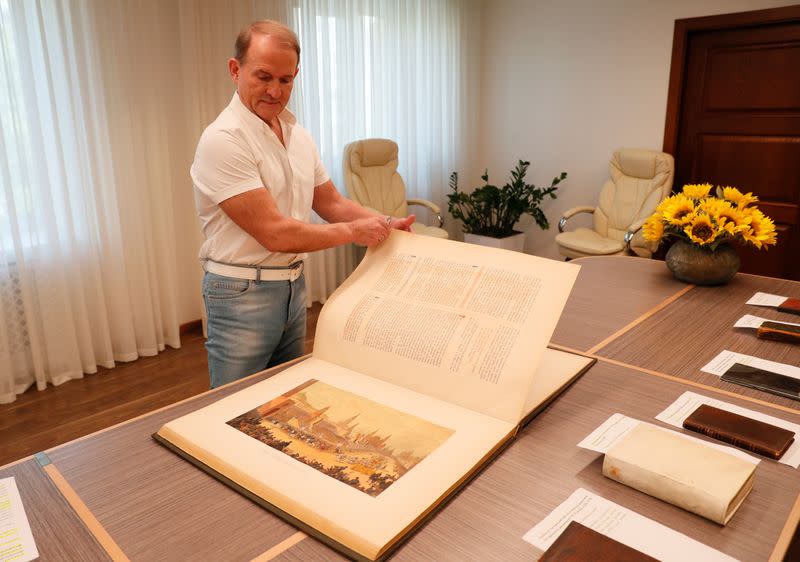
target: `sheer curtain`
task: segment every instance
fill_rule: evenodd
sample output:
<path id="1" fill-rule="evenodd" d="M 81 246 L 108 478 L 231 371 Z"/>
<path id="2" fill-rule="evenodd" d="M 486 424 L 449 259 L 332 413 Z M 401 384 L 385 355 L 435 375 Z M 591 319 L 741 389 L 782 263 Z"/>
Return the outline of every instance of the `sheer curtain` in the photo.
<path id="1" fill-rule="evenodd" d="M 446 194 L 450 173 L 464 165 L 473 151 L 477 133 L 475 119 L 478 84 L 477 78 L 478 54 L 474 47 L 478 42 L 479 2 L 448 0 L 343 0 L 335 2 L 324 0 L 298 0 L 292 3 L 288 23 L 298 34 L 302 50 L 299 76 L 293 95 L 292 106 L 301 122 L 317 141 L 325 165 L 338 188 L 344 192 L 341 163 L 345 144 L 356 140 L 376 137 L 393 139 L 399 146 L 399 172 L 405 180 L 409 197 L 420 197 L 434 201 L 446 211 Z M 351 246 L 315 253 L 309 260 L 307 274 L 310 290 L 310 299 L 323 302 L 352 270 L 355 255 Z M 422 214 L 417 220 L 429 220 L 423 209 L 416 207 L 410 211 Z"/>
<path id="2" fill-rule="evenodd" d="M 199 239 L 188 172 L 200 134 L 227 104 L 234 90 L 226 68 L 237 32 L 251 20 L 269 18 L 284 21 L 298 32 L 303 50 L 300 73 L 291 107 L 317 140 L 326 168 L 342 190 L 341 159 L 345 143 L 367 137 L 390 137 L 400 146 L 400 167 L 410 195 L 430 199 L 444 206 L 449 173 L 464 166 L 474 154 L 480 0 L 177 0 L 0 0 L 0 320 L 0 402 L 9 402 L 32 384 L 41 389 L 115 364 L 180 345 L 177 306 L 191 319 L 200 317 L 198 245 Z M 307 266 L 309 300 L 324 301 L 355 266 L 353 247 L 313 253 Z"/>
<path id="3" fill-rule="evenodd" d="M 202 131 L 228 103 L 235 88 L 226 74 L 226 60 L 231 56 L 234 37 L 245 24 L 256 19 L 277 19 L 286 23 L 298 33 L 302 50 L 299 75 L 289 107 L 317 141 L 325 166 L 339 189 L 344 192 L 341 162 L 344 146 L 354 140 L 379 136 L 395 140 L 399 146 L 399 170 L 406 182 L 409 197 L 421 197 L 435 201 L 446 210 L 445 194 L 450 173 L 469 162 L 477 140 L 477 124 L 474 118 L 478 100 L 479 35 L 480 1 L 474 0 L 276 0 L 217 2 L 210 0 L 181 0 L 180 30 L 183 76 L 186 84 L 203 85 L 188 94 L 188 127 L 196 143 Z M 309 300 L 323 302 L 354 268 L 356 255 L 352 246 L 311 253 L 306 269 Z"/>
<path id="4" fill-rule="evenodd" d="M 139 2 L 135 11 L 125 1 L 0 0 L 0 154 L 0 322 L 0 402 L 12 402 L 17 394 L 34 384 L 40 389 L 97 371 L 97 366 L 113 367 L 116 361 L 130 361 L 142 355 L 153 355 L 166 346 L 180 347 L 175 304 L 175 262 L 169 189 L 172 176 L 167 118 L 153 83 L 136 84 L 143 73 L 158 80 L 169 78 L 166 69 L 148 63 L 149 56 L 166 47 L 174 48 L 175 37 L 158 29 L 154 2 Z M 144 27 L 153 30 L 145 36 L 134 34 L 131 21 L 150 19 Z"/>

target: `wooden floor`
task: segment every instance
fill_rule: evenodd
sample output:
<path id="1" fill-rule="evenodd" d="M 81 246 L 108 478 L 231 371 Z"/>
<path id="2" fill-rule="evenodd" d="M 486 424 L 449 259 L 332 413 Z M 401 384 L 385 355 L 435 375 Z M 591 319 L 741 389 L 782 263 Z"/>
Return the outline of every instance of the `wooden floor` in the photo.
<path id="1" fill-rule="evenodd" d="M 182 335 L 180 349 L 168 349 L 157 356 L 143 358 L 130 363 L 122 363 L 113 369 L 100 369 L 98 373 L 41 391 L 31 388 L 10 404 L 0 405 L 0 466 L 17 459 L 94 432 L 208 390 L 209 382 L 207 359 L 203 337 L 199 330 Z M 321 305 L 315 302 L 308 312 L 306 352 L 310 353 L 313 348 L 313 338 Z"/>

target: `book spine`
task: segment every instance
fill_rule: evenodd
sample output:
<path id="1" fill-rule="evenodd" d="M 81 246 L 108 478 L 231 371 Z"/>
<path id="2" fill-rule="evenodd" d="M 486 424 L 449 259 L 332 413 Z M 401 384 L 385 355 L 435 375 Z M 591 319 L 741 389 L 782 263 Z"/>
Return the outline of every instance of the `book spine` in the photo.
<path id="1" fill-rule="evenodd" d="M 780 457 L 777 451 L 771 450 L 760 445 L 760 444 L 745 440 L 738 436 L 713 428 L 692 423 L 688 420 L 684 423 L 684 427 L 693 431 L 706 435 L 710 437 L 749 451 L 771 458 L 776 459 Z"/>

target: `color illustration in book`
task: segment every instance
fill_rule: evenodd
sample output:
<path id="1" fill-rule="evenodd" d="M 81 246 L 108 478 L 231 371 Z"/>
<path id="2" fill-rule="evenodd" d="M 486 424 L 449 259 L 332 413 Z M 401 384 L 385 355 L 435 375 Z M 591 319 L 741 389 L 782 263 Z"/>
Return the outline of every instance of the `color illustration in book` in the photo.
<path id="1" fill-rule="evenodd" d="M 452 430 L 316 380 L 311 379 L 284 394 L 227 422 L 230 426 L 327 475 L 351 486 L 375 498 L 425 458 L 453 434 Z"/>

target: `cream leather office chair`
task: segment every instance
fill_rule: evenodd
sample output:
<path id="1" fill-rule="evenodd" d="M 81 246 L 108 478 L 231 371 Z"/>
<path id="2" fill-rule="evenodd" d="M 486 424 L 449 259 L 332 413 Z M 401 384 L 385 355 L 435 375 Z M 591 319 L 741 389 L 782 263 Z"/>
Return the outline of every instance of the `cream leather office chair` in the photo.
<path id="1" fill-rule="evenodd" d="M 666 153 L 641 149 L 620 149 L 615 152 L 609 164 L 611 179 L 606 182 L 601 192 L 597 207 L 584 206 L 576 207 L 564 212 L 559 222 L 559 233 L 555 238 L 560 254 L 569 258 L 573 258 L 596 255 L 633 254 L 643 257 L 651 257 L 656 248 L 656 244 L 645 240 L 641 231 L 642 224 L 654 211 L 658 203 L 670 194 L 674 173 L 674 158 Z M 581 228 L 565 232 L 566 221 L 577 213 L 592 213 L 593 229 Z"/>
<path id="2" fill-rule="evenodd" d="M 422 199 L 406 199 L 406 190 L 402 177 L 397 173 L 398 159 L 398 147 L 395 142 L 385 139 L 365 139 L 348 144 L 344 150 L 343 167 L 346 190 L 350 198 L 365 206 L 384 214 L 399 217 L 408 216 L 408 205 L 420 205 L 430 209 L 438 218 L 438 226 L 429 226 L 416 222 L 411 226 L 414 233 L 448 239 L 448 232 L 441 228 L 443 221 L 440 208 L 430 201 Z"/>

